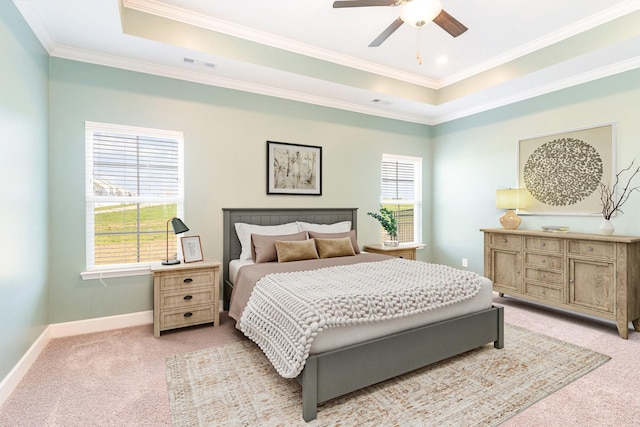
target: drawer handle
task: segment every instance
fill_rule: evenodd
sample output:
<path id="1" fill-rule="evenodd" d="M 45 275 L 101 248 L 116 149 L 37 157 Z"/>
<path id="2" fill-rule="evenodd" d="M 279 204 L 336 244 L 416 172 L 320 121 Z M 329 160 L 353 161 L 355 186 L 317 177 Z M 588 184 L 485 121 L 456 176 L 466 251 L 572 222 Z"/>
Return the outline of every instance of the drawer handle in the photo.
<path id="1" fill-rule="evenodd" d="M 507 239 L 505 238 L 503 238 L 502 241 L 503 243 L 507 243 Z"/>
<path id="2" fill-rule="evenodd" d="M 547 246 L 546 245 L 545 242 L 541 242 L 540 246 L 543 247 Z"/>
<path id="3" fill-rule="evenodd" d="M 540 276 L 541 278 L 545 278 L 547 276 L 545 274 L 541 274 Z"/>
<path id="4" fill-rule="evenodd" d="M 588 247 L 587 250 L 589 251 L 593 251 L 594 250 L 593 247 Z"/>
<path id="5" fill-rule="evenodd" d="M 546 259 L 542 259 L 541 261 L 542 263 L 546 263 Z"/>
<path id="6" fill-rule="evenodd" d="M 183 315 L 185 317 L 190 317 L 194 314 L 192 312 L 188 312 Z"/>
<path id="7" fill-rule="evenodd" d="M 187 278 L 182 281 L 185 283 L 190 283 L 194 280 L 191 278 Z"/>
<path id="8" fill-rule="evenodd" d="M 182 299 L 186 300 L 190 300 L 194 297 L 191 295 L 187 295 Z"/>

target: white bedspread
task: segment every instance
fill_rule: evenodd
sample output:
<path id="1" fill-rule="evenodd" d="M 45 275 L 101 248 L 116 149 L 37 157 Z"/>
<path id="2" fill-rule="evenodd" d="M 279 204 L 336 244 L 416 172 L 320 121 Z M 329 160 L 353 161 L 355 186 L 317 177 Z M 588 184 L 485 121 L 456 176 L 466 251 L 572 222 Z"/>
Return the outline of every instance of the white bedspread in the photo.
<path id="1" fill-rule="evenodd" d="M 240 321 L 240 330 L 258 344 L 280 375 L 287 378 L 296 377 L 303 369 L 315 336 L 323 329 L 346 325 L 367 323 L 407 316 L 447 306 L 471 298 L 480 291 L 482 278 L 475 273 L 445 266 L 395 258 L 387 261 L 323 268 L 318 270 L 271 274 L 262 278 L 255 286 Z"/>

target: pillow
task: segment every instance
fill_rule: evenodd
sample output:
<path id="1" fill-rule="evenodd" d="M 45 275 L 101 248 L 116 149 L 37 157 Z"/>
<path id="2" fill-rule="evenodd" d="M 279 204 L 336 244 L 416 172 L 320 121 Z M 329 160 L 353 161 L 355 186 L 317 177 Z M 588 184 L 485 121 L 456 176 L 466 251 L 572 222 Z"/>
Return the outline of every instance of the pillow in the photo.
<path id="1" fill-rule="evenodd" d="M 360 250 L 358 244 L 355 230 L 349 230 L 351 231 L 340 233 L 321 233 L 313 231 L 308 232 L 310 238 L 327 239 L 335 239 L 345 237 L 349 237 L 351 241 L 355 254 L 359 254 Z"/>
<path id="2" fill-rule="evenodd" d="M 271 226 L 264 226 L 252 224 L 240 223 L 235 223 L 236 232 L 242 248 L 239 260 L 252 260 L 251 245 L 251 234 L 270 235 L 281 235 L 294 234 L 299 232 L 298 225 L 294 222 Z"/>
<path id="3" fill-rule="evenodd" d="M 316 247 L 320 258 L 327 258 L 349 256 L 354 256 L 355 254 L 350 237 L 343 237 L 345 238 L 331 239 L 309 239 L 311 240 L 315 240 Z"/>
<path id="4" fill-rule="evenodd" d="M 276 241 L 275 244 L 278 260 L 279 263 L 293 261 L 313 259 L 317 259 L 318 255 L 313 238 L 308 240 L 300 241 Z"/>
<path id="5" fill-rule="evenodd" d="M 330 233 L 347 232 L 351 230 L 351 221 L 345 221 L 332 224 L 318 224 L 296 221 L 300 231 L 313 231 L 317 232 Z"/>
<path id="6" fill-rule="evenodd" d="M 275 245 L 275 241 L 298 241 L 307 240 L 308 236 L 306 231 L 294 234 L 282 235 L 275 235 L 277 236 L 253 234 L 251 235 L 252 243 L 252 250 L 253 260 L 257 263 L 261 263 L 277 261 L 277 253 Z"/>

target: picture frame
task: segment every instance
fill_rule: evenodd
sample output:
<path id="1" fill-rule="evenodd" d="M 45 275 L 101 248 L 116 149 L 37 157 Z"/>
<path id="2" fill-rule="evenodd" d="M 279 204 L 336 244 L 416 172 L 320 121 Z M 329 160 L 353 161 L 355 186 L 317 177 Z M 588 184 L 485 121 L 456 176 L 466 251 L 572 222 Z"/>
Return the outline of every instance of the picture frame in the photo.
<path id="1" fill-rule="evenodd" d="M 187 263 L 195 262 L 204 260 L 201 243 L 200 236 L 186 236 L 181 238 L 181 242 L 184 262 Z"/>
<path id="2" fill-rule="evenodd" d="M 615 160 L 615 123 L 606 123 L 597 125 L 519 139 L 518 144 L 518 188 L 526 188 L 531 198 L 527 208 L 518 210 L 518 214 L 529 215 L 573 215 L 590 216 L 599 215 L 601 210 L 599 187 L 600 182 L 608 184 L 615 178 L 616 169 Z"/>
<path id="3" fill-rule="evenodd" d="M 267 195 L 277 194 L 284 195 L 313 195 L 318 196 L 322 195 L 322 147 L 271 141 L 267 141 Z"/>

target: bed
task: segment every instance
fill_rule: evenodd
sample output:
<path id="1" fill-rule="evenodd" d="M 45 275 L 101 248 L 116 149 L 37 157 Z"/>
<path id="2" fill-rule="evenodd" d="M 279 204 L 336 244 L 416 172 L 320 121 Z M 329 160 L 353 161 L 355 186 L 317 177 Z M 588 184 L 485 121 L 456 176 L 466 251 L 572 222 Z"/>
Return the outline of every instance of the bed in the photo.
<path id="1" fill-rule="evenodd" d="M 412 325 L 409 329 L 393 330 L 385 335 L 368 338 L 364 341 L 336 347 L 330 347 L 311 352 L 301 372 L 296 378 L 302 387 L 302 417 L 306 422 L 316 418 L 318 405 L 331 399 L 490 343 L 499 349 L 503 347 L 503 307 L 490 307 L 419 326 Z M 230 272 L 230 262 L 238 258 L 242 250 L 235 228 L 236 222 L 260 225 L 276 225 L 299 221 L 318 224 L 331 224 L 350 220 L 352 230 L 357 230 L 357 208 L 338 208 L 333 209 L 223 209 L 224 227 L 223 249 L 224 305 L 228 311 L 233 285 L 231 279 L 238 271 Z"/>

